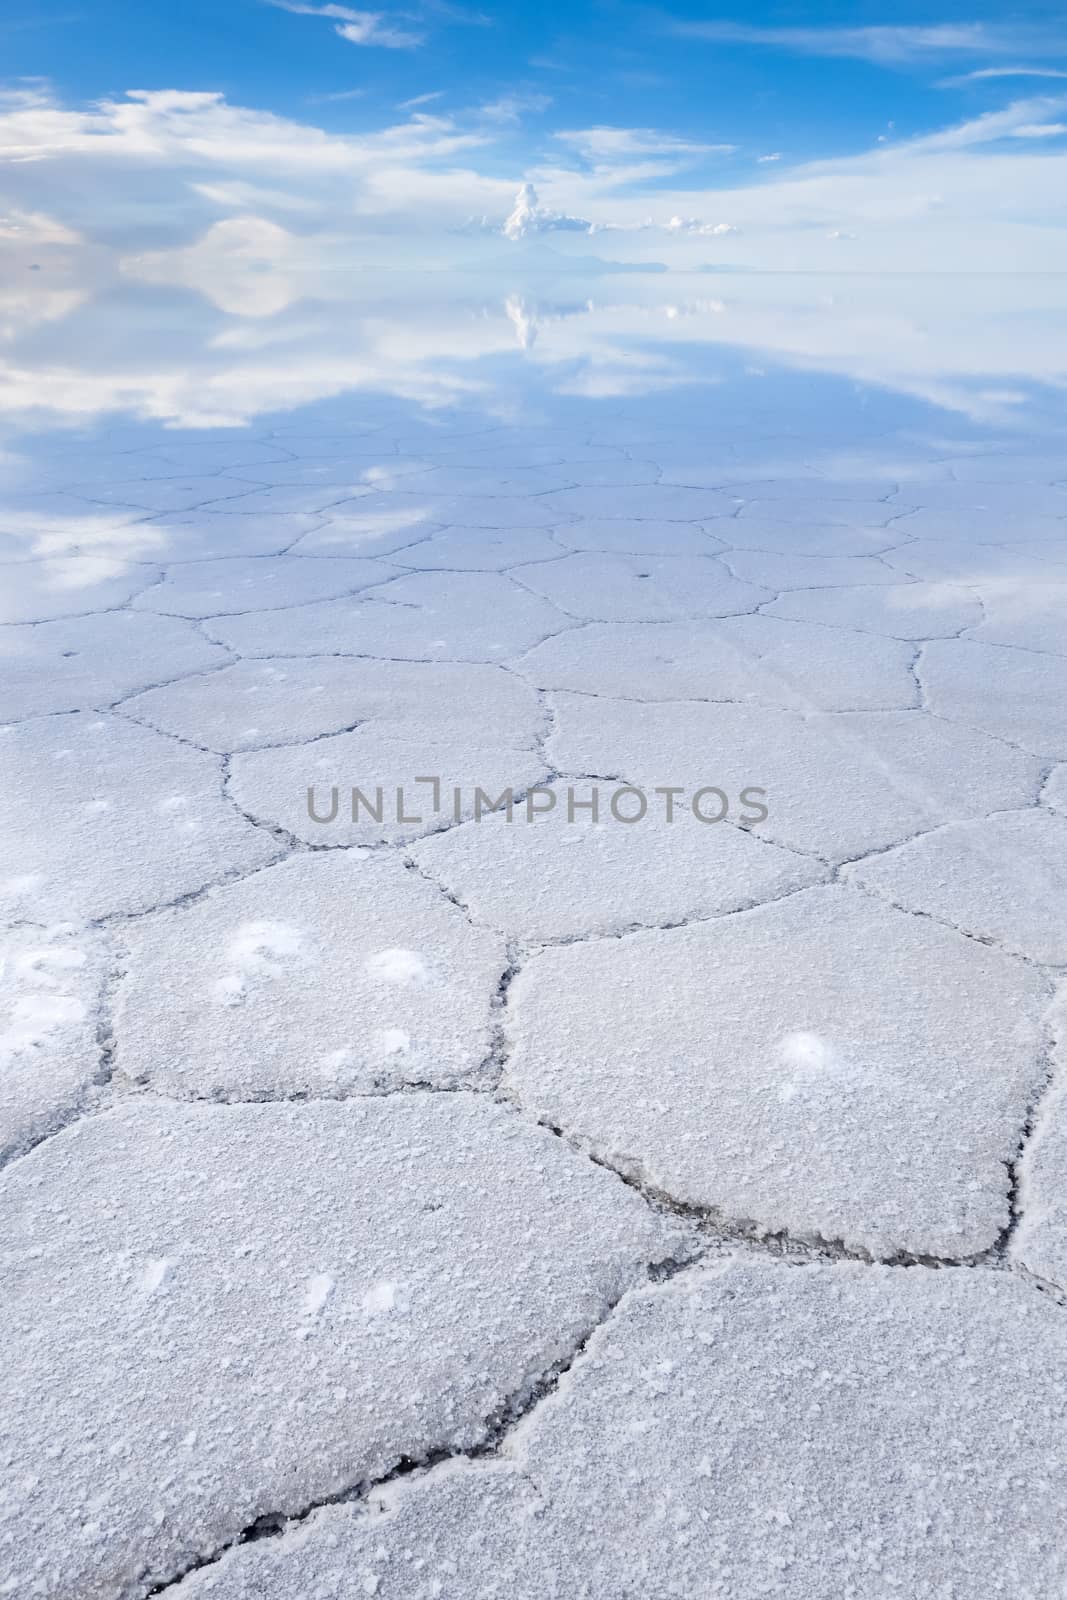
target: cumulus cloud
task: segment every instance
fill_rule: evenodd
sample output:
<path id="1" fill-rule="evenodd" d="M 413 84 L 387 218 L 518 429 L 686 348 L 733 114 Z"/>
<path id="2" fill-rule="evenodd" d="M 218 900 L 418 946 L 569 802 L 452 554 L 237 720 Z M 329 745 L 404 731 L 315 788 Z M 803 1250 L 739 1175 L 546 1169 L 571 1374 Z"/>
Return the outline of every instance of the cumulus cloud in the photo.
<path id="1" fill-rule="evenodd" d="M 541 233 L 555 231 L 578 231 L 587 233 L 592 231 L 592 225 L 586 220 L 556 212 L 541 206 L 534 186 L 527 182 L 521 185 L 516 196 L 514 205 L 503 225 L 502 231 L 505 237 L 515 240 Z"/>
<path id="2" fill-rule="evenodd" d="M 728 222 L 708 222 L 698 218 L 675 215 L 660 222 L 650 216 L 640 221 L 595 221 L 542 206 L 533 183 L 523 182 L 518 189 L 511 211 L 502 223 L 487 215 L 467 219 L 457 231 L 468 234 L 497 234 L 515 240 L 549 232 L 579 233 L 601 236 L 602 242 L 612 237 L 618 242 L 637 235 L 724 237 L 739 234 L 740 230 Z"/>
<path id="3" fill-rule="evenodd" d="M 541 205 L 535 187 L 525 181 L 519 188 L 512 210 L 500 230 L 506 238 L 517 239 L 540 233 L 556 231 L 624 235 L 629 232 L 657 232 L 668 235 L 684 235 L 708 237 L 725 237 L 739 234 L 740 229 L 725 221 L 711 222 L 698 218 L 675 215 L 663 222 L 648 218 L 637 224 L 604 222 L 595 223 L 583 218 L 553 211 Z M 477 231 L 496 231 L 489 219 L 483 219 L 476 225 Z"/>
<path id="4" fill-rule="evenodd" d="M 701 236 L 723 237 L 740 234 L 740 230 L 735 226 L 726 222 L 709 223 L 697 218 L 685 218 L 678 216 L 672 216 L 665 225 L 667 231 L 674 234 L 682 233 Z"/>
<path id="5" fill-rule="evenodd" d="M 392 25 L 384 13 L 356 10 L 337 4 L 314 5 L 298 3 L 298 0 L 268 0 L 277 8 L 298 15 L 326 18 L 334 22 L 334 32 L 349 43 L 397 49 L 415 48 L 423 42 L 424 36 Z"/>

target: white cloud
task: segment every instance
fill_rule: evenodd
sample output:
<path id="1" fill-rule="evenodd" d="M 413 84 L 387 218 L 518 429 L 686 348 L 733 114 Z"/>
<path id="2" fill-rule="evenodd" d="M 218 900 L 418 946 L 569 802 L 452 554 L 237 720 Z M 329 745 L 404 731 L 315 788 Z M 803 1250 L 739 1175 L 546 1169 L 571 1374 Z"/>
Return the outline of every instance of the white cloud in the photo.
<path id="1" fill-rule="evenodd" d="M 486 13 L 452 3 L 448 0 L 421 0 L 420 10 L 425 14 L 437 16 L 443 20 L 458 25 L 486 28 L 495 26 L 494 18 Z"/>
<path id="2" fill-rule="evenodd" d="M 328 104 L 348 101 L 364 97 L 368 91 L 365 87 L 356 87 L 345 90 L 307 96 L 307 104 Z"/>
<path id="3" fill-rule="evenodd" d="M 682 233 L 701 236 L 725 237 L 739 234 L 740 230 L 735 226 L 727 222 L 709 223 L 696 218 L 685 218 L 676 215 L 671 217 L 665 225 L 668 232 L 677 234 Z"/>
<path id="4" fill-rule="evenodd" d="M 217 92 L 129 90 L 125 99 L 98 102 L 88 110 L 66 110 L 48 101 L 0 116 L 0 162 L 82 157 L 118 163 L 132 157 L 164 167 L 242 168 L 255 165 L 276 176 L 297 172 L 339 173 L 367 169 L 382 160 L 438 158 L 485 143 L 484 134 L 458 130 L 450 120 L 416 114 L 403 123 L 359 136 L 338 135 L 268 112 L 231 105 Z"/>
<path id="5" fill-rule="evenodd" d="M 725 218 L 744 232 L 743 248 L 724 239 L 721 263 L 799 271 L 836 270 L 840 264 L 841 244 L 825 239 L 830 231 L 859 234 L 847 252 L 856 270 L 973 271 L 979 260 L 987 271 L 1063 271 L 1067 265 L 1067 158 L 1052 140 L 1016 135 L 1016 130 L 1051 124 L 1060 101 L 1032 98 L 919 138 L 879 145 L 862 154 L 775 168 L 740 186 L 684 187 L 678 183 L 621 189 L 613 172 L 542 168 L 529 172 L 548 206 L 587 218 L 603 231 L 597 249 L 669 262 L 674 267 L 700 264 L 700 240 L 676 234 L 669 256 L 652 231 L 632 238 L 616 230 L 636 228 L 649 217 L 662 228 L 672 216 Z"/>
<path id="6" fill-rule="evenodd" d="M 5 208 L 46 217 L 84 237 L 86 247 L 140 255 L 185 252 L 218 224 L 247 218 L 298 231 L 331 260 L 345 256 L 339 240 L 368 261 L 448 260 L 458 231 L 472 211 L 486 220 L 474 233 L 553 233 L 557 252 L 590 253 L 566 235 L 597 235 L 596 253 L 609 265 L 662 263 L 681 272 L 704 264 L 803 271 L 838 270 L 842 249 L 827 234 L 857 234 L 847 253 L 856 270 L 971 271 L 979 259 L 987 270 L 1063 271 L 1067 265 L 1067 155 L 1057 143 L 1067 97 L 1036 96 L 917 138 L 880 145 L 860 155 L 788 166 L 785 160 L 717 185 L 673 179 L 709 148 L 653 129 L 605 127 L 563 130 L 558 145 L 575 157 L 501 178 L 501 153 L 492 147 L 510 125 L 413 111 L 393 124 L 359 134 L 335 134 L 308 122 L 228 103 L 217 93 L 134 91 L 124 98 L 72 110 L 35 92 L 0 107 L 0 167 Z M 514 205 L 519 176 L 534 190 Z M 212 237 L 238 253 L 235 234 Z"/>
<path id="7" fill-rule="evenodd" d="M 214 206 L 229 212 L 275 212 L 313 216 L 319 212 L 321 202 L 315 195 L 236 179 L 219 181 L 192 182 L 191 189 Z"/>
<path id="8" fill-rule="evenodd" d="M 1016 138 L 1045 138 L 1059 136 L 1067 132 L 1067 124 L 1061 123 L 1032 123 L 1018 125 L 1011 130 L 1010 136 Z"/>
<path id="9" fill-rule="evenodd" d="M 781 158 L 781 152 L 768 153 L 757 157 L 757 163 L 773 163 L 778 162 Z"/>
<path id="10" fill-rule="evenodd" d="M 958 87 L 975 82 L 1008 78 L 1027 77 L 1050 79 L 1067 79 L 1067 70 L 1047 67 L 1010 66 L 979 69 L 968 73 L 939 80 L 938 87 Z"/>
<path id="11" fill-rule="evenodd" d="M 541 93 L 512 93 L 503 95 L 493 101 L 482 104 L 479 108 L 480 115 L 489 121 L 505 125 L 518 123 L 523 115 L 530 113 L 539 113 L 548 109 L 553 103 L 551 96 Z"/>
<path id="12" fill-rule="evenodd" d="M 337 4 L 314 5 L 298 3 L 298 0 L 269 0 L 269 4 L 293 14 L 326 18 L 333 21 L 335 33 L 350 43 L 396 49 L 415 48 L 423 42 L 423 35 L 393 26 L 384 13 L 356 10 Z"/>
<path id="13" fill-rule="evenodd" d="M 1067 95 L 1037 97 L 1015 102 L 1003 109 L 987 113 L 935 133 L 918 137 L 896 148 L 915 153 L 964 148 L 989 144 L 1003 138 L 1017 137 L 1044 137 L 1040 130 L 1050 125 L 1039 120 L 1043 115 L 1061 110 L 1067 103 Z"/>
<path id="14" fill-rule="evenodd" d="M 749 44 L 791 50 L 806 54 L 857 58 L 885 65 L 902 65 L 953 53 L 980 54 L 1009 49 L 1022 38 L 1022 31 L 975 22 L 920 26 L 800 27 L 762 27 L 725 21 L 691 22 L 677 21 L 671 30 L 680 36 L 712 42 Z"/>
<path id="15" fill-rule="evenodd" d="M 590 223 L 582 219 L 555 212 L 541 206 L 535 188 L 527 182 L 520 185 L 512 210 L 504 222 L 502 231 L 505 237 L 514 240 L 545 232 L 558 231 L 579 231 L 587 233 L 592 232 Z"/>
<path id="16" fill-rule="evenodd" d="M 660 181 L 695 165 L 704 157 L 732 153 L 736 146 L 724 143 L 703 143 L 678 137 L 655 129 L 596 125 L 587 128 L 556 130 L 554 139 L 579 158 L 585 167 L 584 175 L 602 193 L 622 188 L 637 189 L 643 185 Z M 560 180 L 566 182 L 565 170 L 544 167 L 533 170 L 531 177 L 547 185 Z"/>
<path id="17" fill-rule="evenodd" d="M 554 137 L 571 147 L 584 159 L 591 162 L 608 162 L 639 155 L 661 155 L 671 157 L 731 152 L 735 147 L 731 144 L 709 144 L 680 139 L 653 129 L 641 128 L 627 128 L 599 125 L 584 129 L 556 131 Z"/>
<path id="18" fill-rule="evenodd" d="M 381 224 L 415 233 L 449 225 L 473 203 L 486 211 L 505 206 L 515 185 L 465 168 L 457 159 L 490 143 L 490 129 L 458 127 L 451 119 L 416 112 L 393 125 L 357 135 L 330 133 L 312 124 L 228 103 L 217 93 L 133 91 L 125 98 L 72 110 L 47 101 L 0 113 L 0 168 L 5 201 L 11 206 L 48 212 L 94 239 L 141 250 L 159 243 L 184 242 L 229 211 L 250 206 L 268 217 L 315 210 L 323 220 L 349 219 L 349 228 Z"/>
<path id="19" fill-rule="evenodd" d="M 383 18 L 378 14 L 366 13 L 356 15 L 352 20 L 337 25 L 335 31 L 343 40 L 358 45 L 371 45 L 401 49 L 415 48 L 423 42 L 423 36 L 393 28 L 383 23 Z"/>

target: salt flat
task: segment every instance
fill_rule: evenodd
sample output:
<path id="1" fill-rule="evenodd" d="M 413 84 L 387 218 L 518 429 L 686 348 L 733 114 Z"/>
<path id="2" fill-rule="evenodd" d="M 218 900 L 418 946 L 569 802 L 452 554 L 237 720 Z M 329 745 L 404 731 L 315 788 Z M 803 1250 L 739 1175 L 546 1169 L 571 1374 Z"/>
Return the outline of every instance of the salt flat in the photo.
<path id="1" fill-rule="evenodd" d="M 637 1585 L 653 1594 L 790 1595 L 934 1593 L 949 1583 L 960 1593 L 1041 1600 L 1058 1592 L 1066 1573 L 1063 1546 L 1050 1532 L 1067 1511 L 1061 1478 L 1042 1502 L 1004 1503 L 1000 1486 L 1016 1477 L 1039 1481 L 1059 1452 L 1064 1401 L 1047 1379 L 1065 1360 L 1062 1314 L 1004 1275 L 878 1268 L 736 1265 L 721 1272 L 694 1271 L 661 1288 L 636 1292 L 592 1341 L 552 1398 L 510 1438 L 498 1461 L 448 1464 L 383 1488 L 362 1507 L 328 1508 L 288 1535 L 243 1547 L 178 1587 L 182 1600 L 250 1600 L 265 1594 L 291 1600 L 310 1591 L 420 1597 L 443 1594 L 555 1596 L 573 1592 L 608 1600 Z M 873 1474 L 864 1440 L 872 1435 L 885 1441 Z M 1034 1405 L 1033 1423 L 1021 1431 L 1020 1415 Z M 886 1518 L 889 1484 L 896 1515 Z"/>
<path id="2" fill-rule="evenodd" d="M 1064 1016 L 1067 778 L 1064 605 L 1067 493 L 1057 441 L 909 411 L 870 419 L 762 397 L 737 414 L 711 390 L 700 399 L 541 396 L 527 411 L 349 396 L 220 431 L 114 420 L 77 438 L 19 437 L 20 480 L 1 510 L 0 741 L 6 779 L 0 853 L 0 1263 L 5 1281 L 0 1592 L 58 1600 L 319 1600 L 662 1595 L 1049 1600 L 1065 1583 L 1067 1251 Z"/>

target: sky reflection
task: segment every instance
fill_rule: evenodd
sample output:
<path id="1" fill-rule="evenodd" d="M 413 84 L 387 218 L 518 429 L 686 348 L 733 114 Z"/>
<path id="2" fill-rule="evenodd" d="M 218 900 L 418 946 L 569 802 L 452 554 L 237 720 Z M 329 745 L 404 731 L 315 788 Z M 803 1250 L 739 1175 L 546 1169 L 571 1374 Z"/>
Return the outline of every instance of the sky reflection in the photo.
<path id="1" fill-rule="evenodd" d="M 745 391 L 745 405 L 775 405 L 768 391 L 803 374 L 909 397 L 952 416 L 999 428 L 1055 426 L 1067 370 L 1067 286 L 1056 275 L 815 275 L 604 271 L 596 262 L 554 262 L 520 242 L 508 268 L 473 261 L 465 272 L 384 274 L 338 260 L 292 270 L 252 248 L 217 243 L 143 255 L 94 277 L 87 260 L 61 246 L 9 280 L 3 293 L 0 413 L 13 427 L 86 426 L 123 416 L 181 429 L 232 428 L 346 394 L 391 396 L 435 412 L 460 405 L 494 417 L 567 396 L 608 401 L 726 383 Z M 757 377 L 767 398 L 752 395 Z"/>

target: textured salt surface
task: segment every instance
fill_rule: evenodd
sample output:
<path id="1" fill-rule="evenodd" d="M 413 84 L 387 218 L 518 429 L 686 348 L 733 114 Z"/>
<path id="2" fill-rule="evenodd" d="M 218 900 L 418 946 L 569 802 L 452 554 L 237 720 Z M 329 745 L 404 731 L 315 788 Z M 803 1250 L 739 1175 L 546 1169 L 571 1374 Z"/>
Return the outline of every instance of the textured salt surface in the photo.
<path id="1" fill-rule="evenodd" d="M 477 1097 L 400 1097 L 340 1105 L 193 1107 L 146 1102 L 85 1120 L 17 1165 L 0 1184 L 5 1261 L 12 1293 L 5 1296 L 5 1397 L 0 1432 L 10 1475 L 4 1550 L 5 1580 L 19 1591 L 59 1596 L 139 1593 L 230 1541 L 262 1515 L 290 1513 L 381 1476 L 402 1460 L 475 1446 L 495 1411 L 522 1398 L 669 1249 L 667 1234 L 637 1198 L 546 1135 Z M 47 1302 L 47 1321 L 26 1316 L 29 1308 Z"/>
<path id="2" fill-rule="evenodd" d="M 0 1592 L 59 1600 L 145 1600 L 156 1586 L 189 1600 L 676 1595 L 1047 1600 L 1063 1588 L 1067 1127 L 1064 1061 L 1067 479 L 1057 441 L 953 418 L 898 426 L 859 407 L 787 405 L 761 380 L 758 402 L 692 397 L 552 399 L 530 415 L 352 400 L 245 430 L 179 430 L 116 421 L 106 432 L 19 443 L 21 482 L 0 498 L 0 758 L 0 1264 L 4 1282 Z"/>
<path id="3" fill-rule="evenodd" d="M 182 1600 L 294 1600 L 307 1594 L 536 1600 L 576 1593 L 602 1600 L 630 1593 L 822 1600 L 827 1595 L 948 1594 L 1039 1600 L 1059 1592 L 1067 1574 L 1067 1555 L 1059 1535 L 1067 1505 L 1060 1436 L 1066 1420 L 1060 1372 L 1067 1349 L 1062 1312 L 1005 1277 L 982 1273 L 743 1264 L 631 1295 L 533 1421 L 518 1432 L 498 1462 L 444 1466 L 373 1495 L 368 1509 L 332 1508 L 281 1539 L 246 1546 L 178 1588 Z"/>

